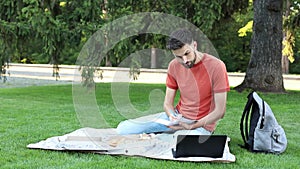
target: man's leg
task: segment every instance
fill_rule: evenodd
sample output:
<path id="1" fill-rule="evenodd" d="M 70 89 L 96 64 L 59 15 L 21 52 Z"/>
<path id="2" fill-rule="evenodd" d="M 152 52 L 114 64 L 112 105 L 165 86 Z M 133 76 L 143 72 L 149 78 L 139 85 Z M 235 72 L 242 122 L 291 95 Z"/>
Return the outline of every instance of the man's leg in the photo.
<path id="1" fill-rule="evenodd" d="M 174 136 L 181 135 L 210 135 L 213 133 L 209 131 L 202 127 L 199 127 L 201 128 L 197 128 L 192 130 L 179 130 L 174 133 Z"/>
<path id="2" fill-rule="evenodd" d="M 139 118 L 126 120 L 122 122 L 117 126 L 117 130 L 118 134 L 124 135 L 129 134 L 137 134 L 148 133 L 161 132 L 172 131 L 168 127 L 162 124 L 154 122 L 156 119 L 161 118 L 159 119 L 169 120 L 169 118 L 165 112 L 161 112 L 163 113 L 159 113 L 147 116 L 141 117 Z"/>

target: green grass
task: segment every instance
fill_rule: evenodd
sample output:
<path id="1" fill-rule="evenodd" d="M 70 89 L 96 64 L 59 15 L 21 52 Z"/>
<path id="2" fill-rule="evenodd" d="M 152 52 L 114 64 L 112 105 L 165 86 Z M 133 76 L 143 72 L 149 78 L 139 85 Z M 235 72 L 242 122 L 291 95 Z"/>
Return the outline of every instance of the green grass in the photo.
<path id="1" fill-rule="evenodd" d="M 230 147 L 231 152 L 236 156 L 236 162 L 227 164 L 219 163 L 204 163 L 182 162 L 149 159 L 141 157 L 133 157 L 102 155 L 86 153 L 40 150 L 26 149 L 28 144 L 37 142 L 50 137 L 66 134 L 82 127 L 78 119 L 74 108 L 72 94 L 72 85 L 64 85 L 62 86 L 39 86 L 35 87 L 0 89 L 0 168 L 111 168 L 169 168 L 238 168 L 299 168 L 300 164 L 300 148 L 299 144 L 300 136 L 299 132 L 300 124 L 300 108 L 299 104 L 300 96 L 300 91 L 289 91 L 288 94 L 259 94 L 271 107 L 278 121 L 285 129 L 288 140 L 288 148 L 282 155 L 262 154 L 256 154 L 248 152 L 238 146 L 242 141 L 239 129 L 239 123 L 242 111 L 246 102 L 247 92 L 239 93 L 232 90 L 228 94 L 227 111 L 225 116 L 219 123 L 215 134 L 226 134 L 231 138 Z M 114 105 L 111 95 L 111 84 L 107 83 L 100 83 L 96 89 L 96 96 L 100 111 L 103 115 L 110 126 L 115 128 L 119 121 L 124 119 L 118 112 Z M 149 93 L 155 89 L 164 90 L 164 85 L 137 84 L 132 84 L 130 87 L 130 100 L 137 110 L 143 112 L 148 110 L 151 106 L 149 99 Z M 162 110 L 162 103 L 154 108 L 153 111 L 157 111 Z"/>

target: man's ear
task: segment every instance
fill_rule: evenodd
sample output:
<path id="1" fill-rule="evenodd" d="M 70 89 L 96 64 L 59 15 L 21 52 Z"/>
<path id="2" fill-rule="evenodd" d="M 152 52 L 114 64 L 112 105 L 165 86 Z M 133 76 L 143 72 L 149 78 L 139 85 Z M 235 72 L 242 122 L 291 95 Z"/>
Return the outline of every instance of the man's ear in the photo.
<path id="1" fill-rule="evenodd" d="M 194 50 L 197 50 L 197 42 L 195 41 L 193 41 Z"/>

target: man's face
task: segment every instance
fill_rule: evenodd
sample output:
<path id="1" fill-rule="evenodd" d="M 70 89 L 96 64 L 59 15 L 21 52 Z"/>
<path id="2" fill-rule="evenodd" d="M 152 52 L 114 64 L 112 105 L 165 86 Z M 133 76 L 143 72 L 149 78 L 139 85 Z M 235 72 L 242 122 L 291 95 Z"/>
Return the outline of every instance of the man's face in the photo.
<path id="1" fill-rule="evenodd" d="M 196 54 L 195 47 L 191 44 L 192 45 L 186 44 L 182 47 L 183 48 L 177 49 L 172 51 L 175 57 L 184 67 L 188 68 L 192 68 L 195 63 L 196 59 Z"/>

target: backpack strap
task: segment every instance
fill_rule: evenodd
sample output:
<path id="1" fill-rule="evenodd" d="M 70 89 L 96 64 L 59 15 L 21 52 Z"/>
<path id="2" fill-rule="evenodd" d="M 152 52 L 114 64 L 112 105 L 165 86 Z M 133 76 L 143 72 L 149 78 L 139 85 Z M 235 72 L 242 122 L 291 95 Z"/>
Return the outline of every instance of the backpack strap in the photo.
<path id="1" fill-rule="evenodd" d="M 249 136 L 248 124 L 249 114 L 251 113 L 249 113 L 253 103 L 253 92 L 252 92 L 247 96 L 248 100 L 244 108 L 244 109 L 240 123 L 240 129 L 242 137 L 244 142 L 244 146 L 243 147 L 248 149 L 248 145 L 246 140 L 248 140 Z"/>
<path id="2" fill-rule="evenodd" d="M 262 102 L 262 108 L 263 108 L 262 112 L 263 110 L 261 118 L 260 128 L 261 130 L 264 126 L 265 114 L 265 104 L 263 103 L 265 103 L 263 99 Z"/>

